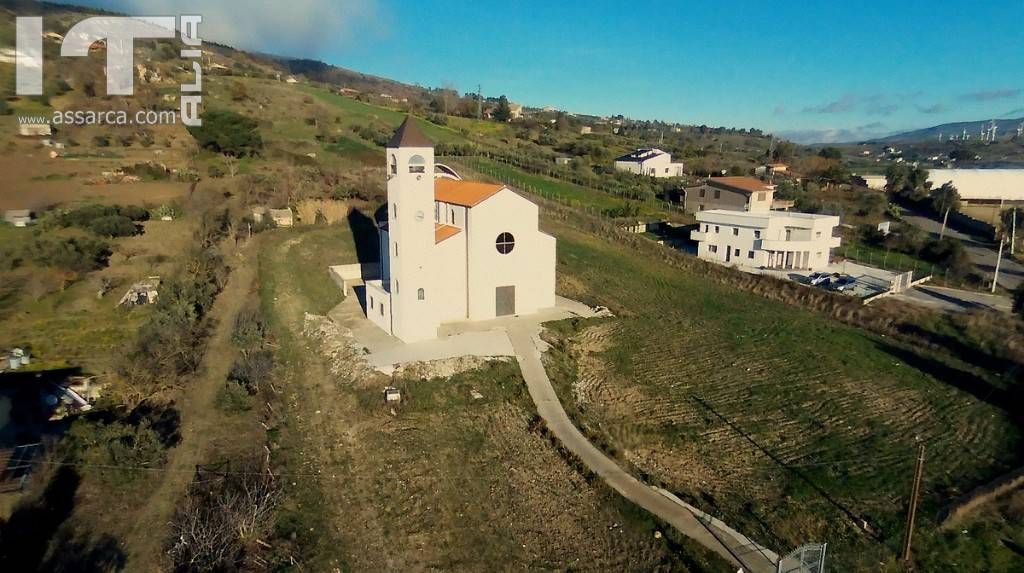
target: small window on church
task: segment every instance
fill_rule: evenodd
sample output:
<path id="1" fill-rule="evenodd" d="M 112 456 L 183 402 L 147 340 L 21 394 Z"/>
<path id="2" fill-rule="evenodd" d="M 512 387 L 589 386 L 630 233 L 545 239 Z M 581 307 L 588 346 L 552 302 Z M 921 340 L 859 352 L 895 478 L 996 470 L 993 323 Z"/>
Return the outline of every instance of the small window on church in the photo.
<path id="1" fill-rule="evenodd" d="M 501 254 L 509 254 L 514 248 L 515 244 L 513 235 L 507 232 L 503 232 L 496 238 L 496 249 Z"/>
<path id="2" fill-rule="evenodd" d="M 419 288 L 417 291 L 417 299 L 421 301 L 425 300 L 425 292 L 424 288 Z"/>
<path id="3" fill-rule="evenodd" d="M 414 155 L 409 162 L 409 173 L 425 173 L 425 161 L 423 157 L 418 155 Z"/>
<path id="4" fill-rule="evenodd" d="M 398 217 L 397 207 L 397 203 L 395 204 L 393 204 L 393 217 L 396 221 Z"/>
<path id="5" fill-rule="evenodd" d="M 390 158 L 390 170 L 391 174 L 396 175 L 397 173 L 397 158 L 392 154 Z"/>

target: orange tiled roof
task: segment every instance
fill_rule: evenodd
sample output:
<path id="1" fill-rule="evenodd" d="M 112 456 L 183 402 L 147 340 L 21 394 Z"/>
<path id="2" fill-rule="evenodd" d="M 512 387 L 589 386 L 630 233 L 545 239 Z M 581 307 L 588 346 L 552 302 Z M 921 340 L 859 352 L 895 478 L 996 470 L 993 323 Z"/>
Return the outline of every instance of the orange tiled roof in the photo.
<path id="1" fill-rule="evenodd" d="M 505 188 L 505 185 L 471 181 L 465 181 L 443 178 L 435 181 L 435 200 L 468 207 L 476 206 Z"/>
<path id="2" fill-rule="evenodd" d="M 774 190 L 774 185 L 769 185 L 758 179 L 752 177 L 742 176 L 730 176 L 728 177 L 717 177 L 708 179 L 708 183 L 714 186 L 723 186 L 743 192 L 750 193 L 769 191 Z"/>
<path id="3" fill-rule="evenodd" d="M 435 244 L 439 243 L 458 234 L 461 230 L 460 228 L 445 224 L 435 224 Z"/>

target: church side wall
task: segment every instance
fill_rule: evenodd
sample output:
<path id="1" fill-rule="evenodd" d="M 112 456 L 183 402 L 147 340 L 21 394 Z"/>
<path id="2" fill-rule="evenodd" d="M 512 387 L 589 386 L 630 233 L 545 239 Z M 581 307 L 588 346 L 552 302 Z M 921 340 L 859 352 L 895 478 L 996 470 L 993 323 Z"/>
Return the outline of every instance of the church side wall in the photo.
<path id="1" fill-rule="evenodd" d="M 466 233 L 462 232 L 437 244 L 435 250 L 437 271 L 433 281 L 435 286 L 432 292 L 426 292 L 426 302 L 436 311 L 438 320 L 442 323 L 465 321 L 467 316 L 467 306 L 466 285 L 467 281 L 466 264 Z"/>

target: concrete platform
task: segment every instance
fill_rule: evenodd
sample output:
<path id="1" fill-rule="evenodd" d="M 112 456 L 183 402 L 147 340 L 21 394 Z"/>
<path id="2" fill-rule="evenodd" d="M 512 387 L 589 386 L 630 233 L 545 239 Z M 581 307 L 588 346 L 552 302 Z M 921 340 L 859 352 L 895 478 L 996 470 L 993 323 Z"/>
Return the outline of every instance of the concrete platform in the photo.
<path id="1" fill-rule="evenodd" d="M 350 292 L 345 300 L 329 312 L 328 316 L 341 327 L 351 331 L 356 345 L 366 350 L 365 359 L 372 368 L 389 375 L 401 365 L 412 363 L 427 362 L 465 357 L 512 357 L 515 353 L 507 334 L 509 328 L 524 326 L 539 329 L 542 323 L 576 317 L 598 317 L 598 312 L 581 303 L 560 297 L 556 297 L 557 306 L 531 315 L 504 317 L 488 321 L 451 323 L 442 325 L 439 330 L 439 339 L 407 344 L 383 331 L 364 316 L 359 297 Z"/>

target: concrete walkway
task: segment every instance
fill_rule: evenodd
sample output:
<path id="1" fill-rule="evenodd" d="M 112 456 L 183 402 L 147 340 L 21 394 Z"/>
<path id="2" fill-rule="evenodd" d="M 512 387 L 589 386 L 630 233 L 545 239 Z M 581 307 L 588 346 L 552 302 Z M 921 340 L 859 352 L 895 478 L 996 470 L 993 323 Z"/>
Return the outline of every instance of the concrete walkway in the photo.
<path id="1" fill-rule="evenodd" d="M 525 325 L 514 325 L 507 330 L 524 378 L 539 414 L 545 421 L 549 430 L 561 443 L 606 483 L 623 496 L 671 525 L 688 537 L 720 555 L 746 572 L 759 573 L 775 573 L 778 556 L 753 542 L 714 518 L 686 504 L 668 492 L 650 486 L 636 479 L 592 444 L 572 423 L 561 404 L 544 369 L 538 344 L 538 329 Z"/>
<path id="2" fill-rule="evenodd" d="M 775 573 L 776 554 L 759 546 L 721 521 L 684 502 L 667 491 L 650 486 L 636 479 L 599 450 L 573 425 L 557 397 L 541 361 L 544 344 L 540 339 L 542 323 L 576 316 L 591 317 L 604 315 L 578 302 L 558 297 L 557 306 L 533 315 L 501 318 L 489 321 L 445 324 L 441 327 L 438 340 L 406 344 L 386 334 L 365 317 L 355 296 L 350 296 L 329 313 L 330 318 L 351 332 L 357 344 L 366 350 L 365 360 L 378 371 L 389 373 L 398 365 L 466 356 L 515 356 L 538 412 L 554 436 L 595 474 L 616 491 L 625 497 L 748 573 Z"/>

